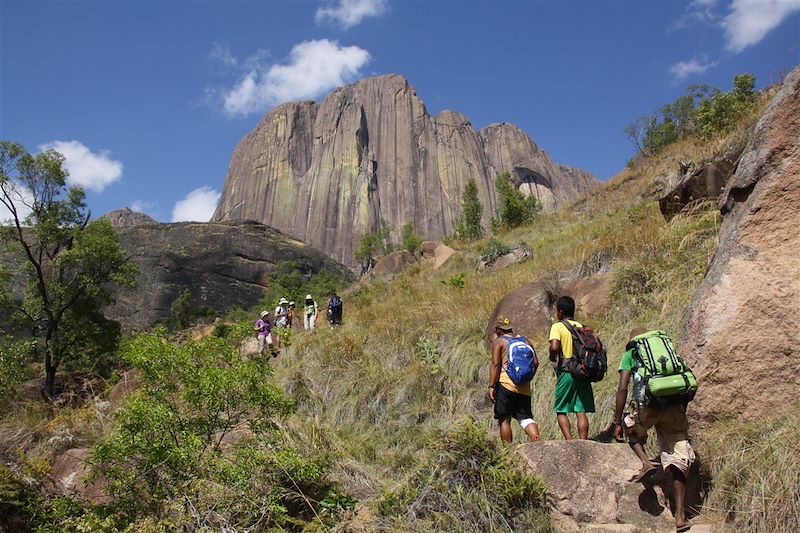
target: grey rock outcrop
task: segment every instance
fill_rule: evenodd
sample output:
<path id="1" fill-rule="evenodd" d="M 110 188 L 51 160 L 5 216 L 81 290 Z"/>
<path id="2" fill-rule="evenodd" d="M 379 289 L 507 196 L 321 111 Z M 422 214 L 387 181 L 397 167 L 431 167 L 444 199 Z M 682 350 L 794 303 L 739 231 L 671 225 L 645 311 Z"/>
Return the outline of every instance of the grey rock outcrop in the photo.
<path id="1" fill-rule="evenodd" d="M 248 307 L 258 304 L 269 281 L 269 275 L 279 261 L 293 261 L 301 275 L 306 280 L 323 268 L 339 273 L 347 280 L 353 280 L 350 272 L 321 252 L 274 229 L 254 222 L 239 221 L 226 223 L 182 223 L 130 226 L 117 229 L 121 247 L 129 254 L 140 269 L 138 288 L 118 290 L 115 295 L 116 303 L 107 309 L 106 316 L 121 322 L 124 329 L 141 329 L 169 317 L 171 303 L 187 288 L 192 292 L 191 302 L 194 311 L 206 307 L 222 313 L 235 306 Z"/>
<path id="2" fill-rule="evenodd" d="M 720 419 L 753 420 L 763 415 L 797 409 L 800 392 L 800 374 L 792 371 L 800 343 L 800 234 L 796 228 L 800 209 L 800 67 L 786 77 L 782 87 L 758 122 L 734 175 L 728 182 L 720 198 L 723 217 L 717 250 L 704 280 L 692 301 L 680 345 L 698 380 L 698 392 L 689 413 L 703 422 Z"/>
<path id="3" fill-rule="evenodd" d="M 239 144 L 232 157 L 220 202 L 212 220 L 251 219 L 270 225 L 323 251 L 350 267 L 356 267 L 353 255 L 360 235 L 378 230 L 383 220 L 398 232 L 405 223 L 413 223 L 417 233 L 434 240 L 452 232 L 460 212 L 461 196 L 468 180 L 475 179 L 484 209 L 484 225 L 488 225 L 498 208 L 493 181 L 498 172 L 509 171 L 517 187 L 539 198 L 546 210 L 585 194 L 599 184 L 590 173 L 556 164 L 524 132 L 510 124 L 494 124 L 476 133 L 466 116 L 448 110 L 431 117 L 409 82 L 399 75 L 386 75 L 364 80 L 335 90 L 319 104 L 307 101 L 284 104 L 269 112 Z"/>
<path id="4" fill-rule="evenodd" d="M 742 146 L 716 159 L 689 171 L 672 187 L 661 195 L 659 202 L 661 212 L 668 221 L 690 204 L 703 199 L 717 199 L 725 188 L 727 182 L 735 171 L 744 147 Z"/>
<path id="5" fill-rule="evenodd" d="M 156 220 L 145 214 L 140 212 L 134 211 L 127 207 L 126 207 L 103 214 L 101 218 L 108 219 L 115 228 L 140 225 L 155 224 L 159 224 Z"/>

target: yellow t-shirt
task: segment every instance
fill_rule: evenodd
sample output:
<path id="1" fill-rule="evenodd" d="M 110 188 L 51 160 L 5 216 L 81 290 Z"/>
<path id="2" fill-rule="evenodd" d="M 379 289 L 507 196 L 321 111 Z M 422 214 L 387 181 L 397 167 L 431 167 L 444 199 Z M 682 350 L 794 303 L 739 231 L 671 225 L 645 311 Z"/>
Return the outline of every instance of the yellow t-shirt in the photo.
<path id="1" fill-rule="evenodd" d="M 571 333 L 564 324 L 559 321 L 552 325 L 549 336 L 549 340 L 559 340 L 561 344 L 563 359 L 570 359 L 573 355 L 573 342 Z M 570 324 L 577 328 L 584 327 L 578 322 L 573 320 L 569 320 Z"/>
<path id="2" fill-rule="evenodd" d="M 508 364 L 507 343 L 507 339 L 503 338 L 500 339 L 506 343 L 506 349 L 502 351 L 501 362 L 501 369 L 499 383 L 508 391 L 528 396 L 532 396 L 531 389 L 531 382 L 521 385 L 516 385 L 508 375 L 506 371 Z"/>

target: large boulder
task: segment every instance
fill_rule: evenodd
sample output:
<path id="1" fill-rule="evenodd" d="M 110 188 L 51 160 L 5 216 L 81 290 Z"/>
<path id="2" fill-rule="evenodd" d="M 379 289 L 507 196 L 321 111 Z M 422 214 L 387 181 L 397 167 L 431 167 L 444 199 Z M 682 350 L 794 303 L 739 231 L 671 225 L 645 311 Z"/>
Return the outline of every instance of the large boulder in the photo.
<path id="1" fill-rule="evenodd" d="M 596 316 L 605 313 L 608 309 L 610 304 L 613 280 L 613 273 L 600 273 L 589 277 L 582 278 L 570 283 L 564 287 L 563 294 L 571 297 L 575 300 L 576 306 L 576 317 Z"/>
<path id="2" fill-rule="evenodd" d="M 418 264 L 413 254 L 405 250 L 398 250 L 387 255 L 379 259 L 368 275 L 368 279 L 373 279 L 390 280 L 412 266 Z"/>
<path id="3" fill-rule="evenodd" d="M 378 231 L 384 222 L 394 229 L 391 238 L 396 241 L 404 224 L 413 222 L 418 233 L 434 240 L 452 233 L 462 210 L 460 201 L 469 179 L 476 182 L 480 202 L 484 207 L 482 225 L 488 226 L 500 207 L 493 183 L 499 172 L 510 171 L 514 185 L 525 194 L 535 196 L 546 210 L 552 210 L 594 190 L 600 183 L 591 173 L 557 164 L 520 129 L 512 124 L 492 124 L 477 132 L 464 114 L 446 110 L 432 117 L 410 83 L 402 76 L 391 74 L 366 79 L 334 90 L 319 103 L 309 101 L 284 103 L 271 111 L 240 142 L 232 156 L 220 201 L 212 220 L 252 219 L 273 226 L 323 251 L 353 269 L 357 266 L 353 255 L 359 240 L 355 236 Z"/>
<path id="4" fill-rule="evenodd" d="M 53 465 L 51 475 L 52 485 L 51 489 L 54 494 L 64 496 L 75 496 L 95 504 L 102 504 L 107 503 L 111 500 L 106 490 L 108 485 L 107 480 L 101 478 L 91 482 L 86 481 L 90 472 L 89 457 L 89 450 L 85 448 L 74 448 L 68 450 L 57 457 Z"/>
<path id="5" fill-rule="evenodd" d="M 462 259 L 464 255 L 459 251 L 454 249 L 444 244 L 440 244 L 435 248 L 434 255 L 434 260 L 433 269 L 438 270 L 450 263 Z"/>
<path id="6" fill-rule="evenodd" d="M 660 472 L 644 483 L 635 483 L 627 481 L 640 469 L 641 463 L 630 448 L 623 444 L 605 444 L 593 441 L 568 441 L 543 441 L 519 446 L 517 451 L 529 473 L 542 477 L 547 487 L 547 501 L 558 527 L 565 531 L 608 531 L 667 532 L 676 530 L 670 506 L 671 482 Z M 696 472 L 688 478 L 687 509 L 690 515 L 700 501 L 700 480 Z"/>
<path id="7" fill-rule="evenodd" d="M 128 253 L 139 268 L 138 286 L 134 289 L 116 290 L 116 303 L 107 309 L 107 317 L 120 321 L 124 330 L 135 330 L 148 327 L 167 318 L 172 304 L 184 290 L 190 289 L 192 312 L 208 307 L 221 314 L 233 307 L 249 308 L 260 302 L 276 264 L 281 261 L 292 261 L 305 281 L 323 269 L 340 274 L 347 281 L 354 279 L 350 271 L 321 252 L 274 229 L 254 222 L 239 221 L 228 223 L 182 223 L 129 226 L 118 229 L 121 247 Z"/>
<path id="8" fill-rule="evenodd" d="M 119 407 L 125 399 L 141 387 L 141 371 L 136 369 L 125 371 L 118 382 L 108 390 L 106 396 L 114 407 Z"/>
<path id="9" fill-rule="evenodd" d="M 733 175 L 744 148 L 743 146 L 734 149 L 727 153 L 713 160 L 687 172 L 674 186 L 662 194 L 659 201 L 660 209 L 665 218 L 669 221 L 685 207 L 693 202 L 704 199 L 717 199 L 724 189 L 728 180 Z"/>
<path id="10" fill-rule="evenodd" d="M 499 301 L 490 317 L 486 330 L 486 343 L 491 342 L 494 338 L 494 326 L 498 317 L 502 315 L 509 318 L 513 322 L 515 332 L 530 338 L 540 335 L 546 335 L 551 325 L 551 310 L 548 304 L 550 299 L 544 285 L 539 282 L 533 282 L 518 288 L 508 293 Z"/>
<path id="11" fill-rule="evenodd" d="M 510 251 L 491 260 L 479 259 L 477 263 L 477 271 L 482 273 L 502 269 L 525 261 L 532 256 L 532 251 L 527 245 L 519 244 L 511 247 Z"/>
<path id="12" fill-rule="evenodd" d="M 800 345 L 800 236 L 797 226 L 800 209 L 800 67 L 786 77 L 783 85 L 757 124 L 734 175 L 729 181 L 720 199 L 723 216 L 718 247 L 702 285 L 695 294 L 681 338 L 681 349 L 697 376 L 699 384 L 697 396 L 691 404 L 691 415 L 704 421 L 720 419 L 753 420 L 763 415 L 797 408 L 800 403 L 800 373 L 794 371 Z"/>

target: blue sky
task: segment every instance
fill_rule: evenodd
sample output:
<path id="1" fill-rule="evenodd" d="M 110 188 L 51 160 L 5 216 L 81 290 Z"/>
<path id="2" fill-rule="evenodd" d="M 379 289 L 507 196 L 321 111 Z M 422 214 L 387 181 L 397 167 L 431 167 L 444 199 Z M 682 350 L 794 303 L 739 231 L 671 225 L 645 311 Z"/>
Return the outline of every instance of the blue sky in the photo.
<path id="1" fill-rule="evenodd" d="M 696 0 L 692 2 L 622 1 L 420 1 L 398 0 L 244 1 L 0 1 L 0 139 L 18 141 L 34 152 L 52 146 L 66 155 L 73 182 L 87 187 L 89 205 L 95 215 L 128 205 L 161 220 L 207 220 L 217 200 L 234 147 L 268 110 L 282 101 L 323 97 L 335 86 L 378 74 L 399 73 L 407 77 L 432 114 L 450 108 L 468 116 L 476 130 L 494 122 L 514 122 L 558 162 L 587 169 L 603 180 L 622 169 L 633 150 L 621 129 L 638 114 L 650 113 L 679 96 L 689 84 L 706 83 L 728 89 L 735 73 L 752 72 L 761 88 L 800 63 L 800 0 Z"/>

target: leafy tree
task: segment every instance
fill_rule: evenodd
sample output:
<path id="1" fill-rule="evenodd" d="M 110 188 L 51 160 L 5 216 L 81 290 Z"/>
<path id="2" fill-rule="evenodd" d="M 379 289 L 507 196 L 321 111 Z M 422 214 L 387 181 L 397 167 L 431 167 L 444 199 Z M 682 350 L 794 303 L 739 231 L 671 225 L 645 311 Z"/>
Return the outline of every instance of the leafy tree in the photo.
<path id="1" fill-rule="evenodd" d="M 412 223 L 408 223 L 403 226 L 401 233 L 401 243 L 402 249 L 406 250 L 412 254 L 416 254 L 423 240 L 420 236 L 414 233 L 414 229 Z"/>
<path id="2" fill-rule="evenodd" d="M 748 74 L 741 74 L 734 77 L 733 89 L 729 92 L 714 91 L 711 96 L 703 101 L 700 106 L 698 112 L 699 134 L 704 138 L 710 138 L 716 135 L 730 130 L 748 112 L 753 108 L 757 100 L 757 96 L 754 90 L 755 76 Z"/>
<path id="3" fill-rule="evenodd" d="M 0 202 L 11 215 L 7 226 L 0 227 L 0 235 L 10 250 L 20 255 L 20 270 L 27 276 L 27 287 L 23 296 L 15 297 L 7 293 L 5 304 L 7 319 L 16 323 L 39 340 L 38 350 L 44 359 L 46 393 L 53 395 L 56 372 L 63 362 L 75 362 L 88 354 L 96 355 L 112 348 L 119 333 L 119 326 L 103 317 L 99 310 L 113 300 L 108 288 L 112 285 L 131 287 L 135 284 L 136 268 L 120 248 L 116 232 L 106 219 L 90 222 L 83 189 L 66 185 L 67 172 L 63 167 L 64 157 L 51 149 L 33 157 L 19 144 L 2 141 L 0 145 Z"/>
<path id="4" fill-rule="evenodd" d="M 526 197 L 515 188 L 511 180 L 510 172 L 503 172 L 497 176 L 495 184 L 500 204 L 500 222 L 503 227 L 510 228 L 516 227 L 531 221 L 539 210 L 540 206 L 535 197 L 532 196 Z"/>
<path id="5" fill-rule="evenodd" d="M 481 226 L 481 220 L 483 212 L 483 207 L 479 199 L 477 186 L 474 179 L 470 179 L 467 183 L 464 191 L 462 195 L 461 216 L 456 224 L 456 238 L 463 241 L 473 241 L 480 238 L 484 232 Z"/>
<path id="6" fill-rule="evenodd" d="M 263 359 L 243 359 L 238 352 L 241 342 L 251 334 L 249 326 L 237 326 L 225 339 L 213 336 L 176 345 L 157 333 L 138 336 L 122 349 L 124 362 L 141 372 L 142 389 L 128 400 L 116 416 L 115 428 L 92 452 L 93 475 L 109 479 L 108 491 L 115 497 L 110 507 L 123 526 L 151 517 L 160 518 L 178 513 L 177 522 L 195 525 L 192 529 L 216 530 L 223 529 L 292 530 L 303 521 L 313 519 L 330 487 L 324 478 L 323 462 L 308 458 L 284 444 L 276 421 L 293 411 L 293 403 L 271 382 L 272 368 Z"/>
<path id="7" fill-rule="evenodd" d="M 367 233 L 361 236 L 358 247 L 354 254 L 354 258 L 362 264 L 362 273 L 366 272 L 373 266 L 374 258 L 381 253 L 386 254 L 392 251 L 392 246 L 389 240 L 391 229 L 384 221 L 377 232 L 371 233 Z"/>
<path id="8" fill-rule="evenodd" d="M 170 326 L 170 329 L 175 330 L 187 328 L 191 322 L 192 316 L 191 308 L 192 302 L 192 294 L 190 289 L 185 289 L 173 302 L 170 307 L 170 316 L 168 322 Z"/>

